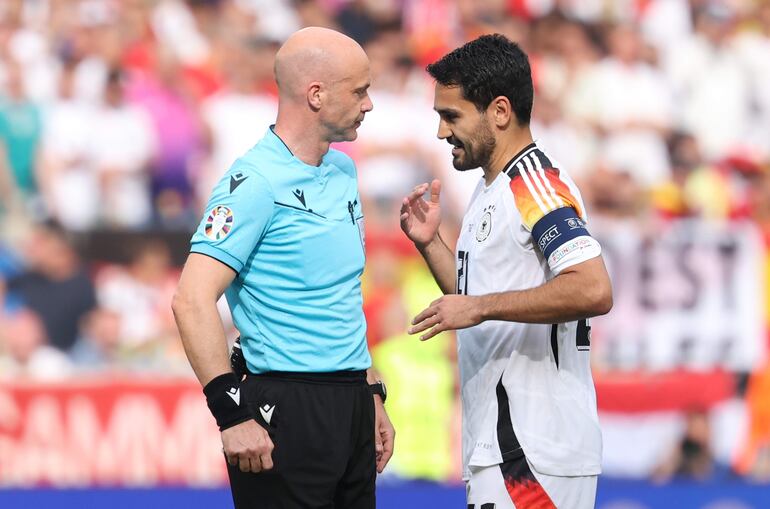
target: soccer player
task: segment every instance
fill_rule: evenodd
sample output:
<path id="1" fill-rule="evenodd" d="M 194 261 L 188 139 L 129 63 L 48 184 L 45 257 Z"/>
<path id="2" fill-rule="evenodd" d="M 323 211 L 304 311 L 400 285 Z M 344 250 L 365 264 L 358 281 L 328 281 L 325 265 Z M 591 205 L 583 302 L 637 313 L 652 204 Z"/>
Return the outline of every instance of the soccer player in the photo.
<path id="1" fill-rule="evenodd" d="M 182 274 L 173 307 L 186 353 L 204 391 L 210 409 L 220 428 L 236 508 L 375 508 L 375 473 L 383 470 L 393 451 L 394 430 L 384 410 L 385 388 L 368 372 L 371 362 L 366 341 L 360 279 L 364 266 L 363 218 L 354 164 L 346 154 L 328 148 L 331 142 L 354 140 L 366 113 L 373 109 L 367 90 L 370 84 L 369 61 L 361 47 L 348 37 L 329 29 L 307 28 L 292 35 L 276 54 L 275 75 L 279 90 L 279 108 L 276 122 L 253 148 L 236 161 L 214 189 L 201 224 L 192 239 L 191 251 Z M 215 304 L 224 291 L 240 336 L 239 342 L 248 372 L 243 380 L 231 371 L 224 332 Z"/>
<path id="2" fill-rule="evenodd" d="M 440 116 L 438 136 L 452 144 L 453 165 L 459 172 L 481 167 L 483 171 L 462 222 L 456 253 L 452 253 L 440 235 L 439 180 L 417 186 L 403 201 L 400 218 L 403 231 L 415 243 L 445 295 L 415 317 L 409 331 L 425 340 L 444 330 L 457 330 L 463 413 L 463 461 L 469 507 L 580 509 L 594 507 L 597 477 L 600 472 L 601 438 L 589 361 L 590 335 L 589 317 L 607 313 L 612 305 L 611 287 L 598 244 L 586 228 L 587 215 L 578 190 L 563 168 L 534 144 L 529 126 L 533 100 L 533 85 L 527 55 L 515 44 L 499 34 L 479 37 L 428 66 L 427 70 L 436 81 L 434 107 Z"/>

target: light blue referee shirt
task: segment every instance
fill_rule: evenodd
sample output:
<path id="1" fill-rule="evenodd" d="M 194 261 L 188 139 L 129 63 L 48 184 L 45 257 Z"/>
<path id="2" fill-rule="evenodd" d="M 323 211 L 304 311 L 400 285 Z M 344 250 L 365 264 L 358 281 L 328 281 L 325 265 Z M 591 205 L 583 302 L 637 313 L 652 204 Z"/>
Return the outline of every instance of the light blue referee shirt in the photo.
<path id="1" fill-rule="evenodd" d="M 240 333 L 243 352 L 249 369 L 255 373 L 274 371 L 322 372 L 366 369 L 372 365 L 366 342 L 366 325 L 363 313 L 360 279 L 364 268 L 363 218 L 354 164 L 348 155 L 330 149 L 318 167 L 308 165 L 295 157 L 271 128 L 253 148 L 235 162 L 214 189 L 202 221 L 192 238 L 191 252 L 207 255 L 231 267 L 238 274 L 225 293 L 236 326 Z"/>

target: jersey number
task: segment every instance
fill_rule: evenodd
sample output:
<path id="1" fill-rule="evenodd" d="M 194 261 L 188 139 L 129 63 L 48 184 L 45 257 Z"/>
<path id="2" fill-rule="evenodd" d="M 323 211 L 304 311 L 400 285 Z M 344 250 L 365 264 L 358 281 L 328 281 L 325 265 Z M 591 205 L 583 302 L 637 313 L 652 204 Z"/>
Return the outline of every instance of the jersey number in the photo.
<path id="1" fill-rule="evenodd" d="M 457 294 L 463 295 L 467 295 L 469 253 L 461 250 L 462 251 L 458 251 L 458 262 L 457 287 Z"/>
<path id="2" fill-rule="evenodd" d="M 591 328 L 587 320 L 583 319 L 578 321 L 577 325 L 576 336 L 576 346 L 579 351 L 586 351 L 590 350 L 590 332 Z"/>

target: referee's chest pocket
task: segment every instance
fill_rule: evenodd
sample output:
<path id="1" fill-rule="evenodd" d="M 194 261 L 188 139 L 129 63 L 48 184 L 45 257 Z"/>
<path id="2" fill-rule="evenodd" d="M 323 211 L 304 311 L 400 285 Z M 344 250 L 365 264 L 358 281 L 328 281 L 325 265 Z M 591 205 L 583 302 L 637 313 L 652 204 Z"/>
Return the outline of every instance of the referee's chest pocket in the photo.
<path id="1" fill-rule="evenodd" d="M 302 271 L 304 280 L 309 287 L 329 287 L 341 281 L 360 275 L 363 271 L 365 259 L 361 231 L 362 226 L 353 220 L 333 220 L 317 218 L 311 218 L 307 227 L 300 236 L 304 258 Z"/>

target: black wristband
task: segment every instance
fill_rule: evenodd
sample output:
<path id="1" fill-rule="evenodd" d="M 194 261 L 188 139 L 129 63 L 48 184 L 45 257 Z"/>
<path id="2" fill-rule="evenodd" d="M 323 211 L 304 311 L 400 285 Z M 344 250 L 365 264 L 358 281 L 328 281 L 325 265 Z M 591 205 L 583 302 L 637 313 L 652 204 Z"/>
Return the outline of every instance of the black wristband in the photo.
<path id="1" fill-rule="evenodd" d="M 207 400 L 207 404 L 219 427 L 220 431 L 224 430 L 253 418 L 246 404 L 241 405 L 241 396 L 239 379 L 234 373 L 229 372 L 218 376 L 211 380 L 203 389 L 205 395 Z"/>

